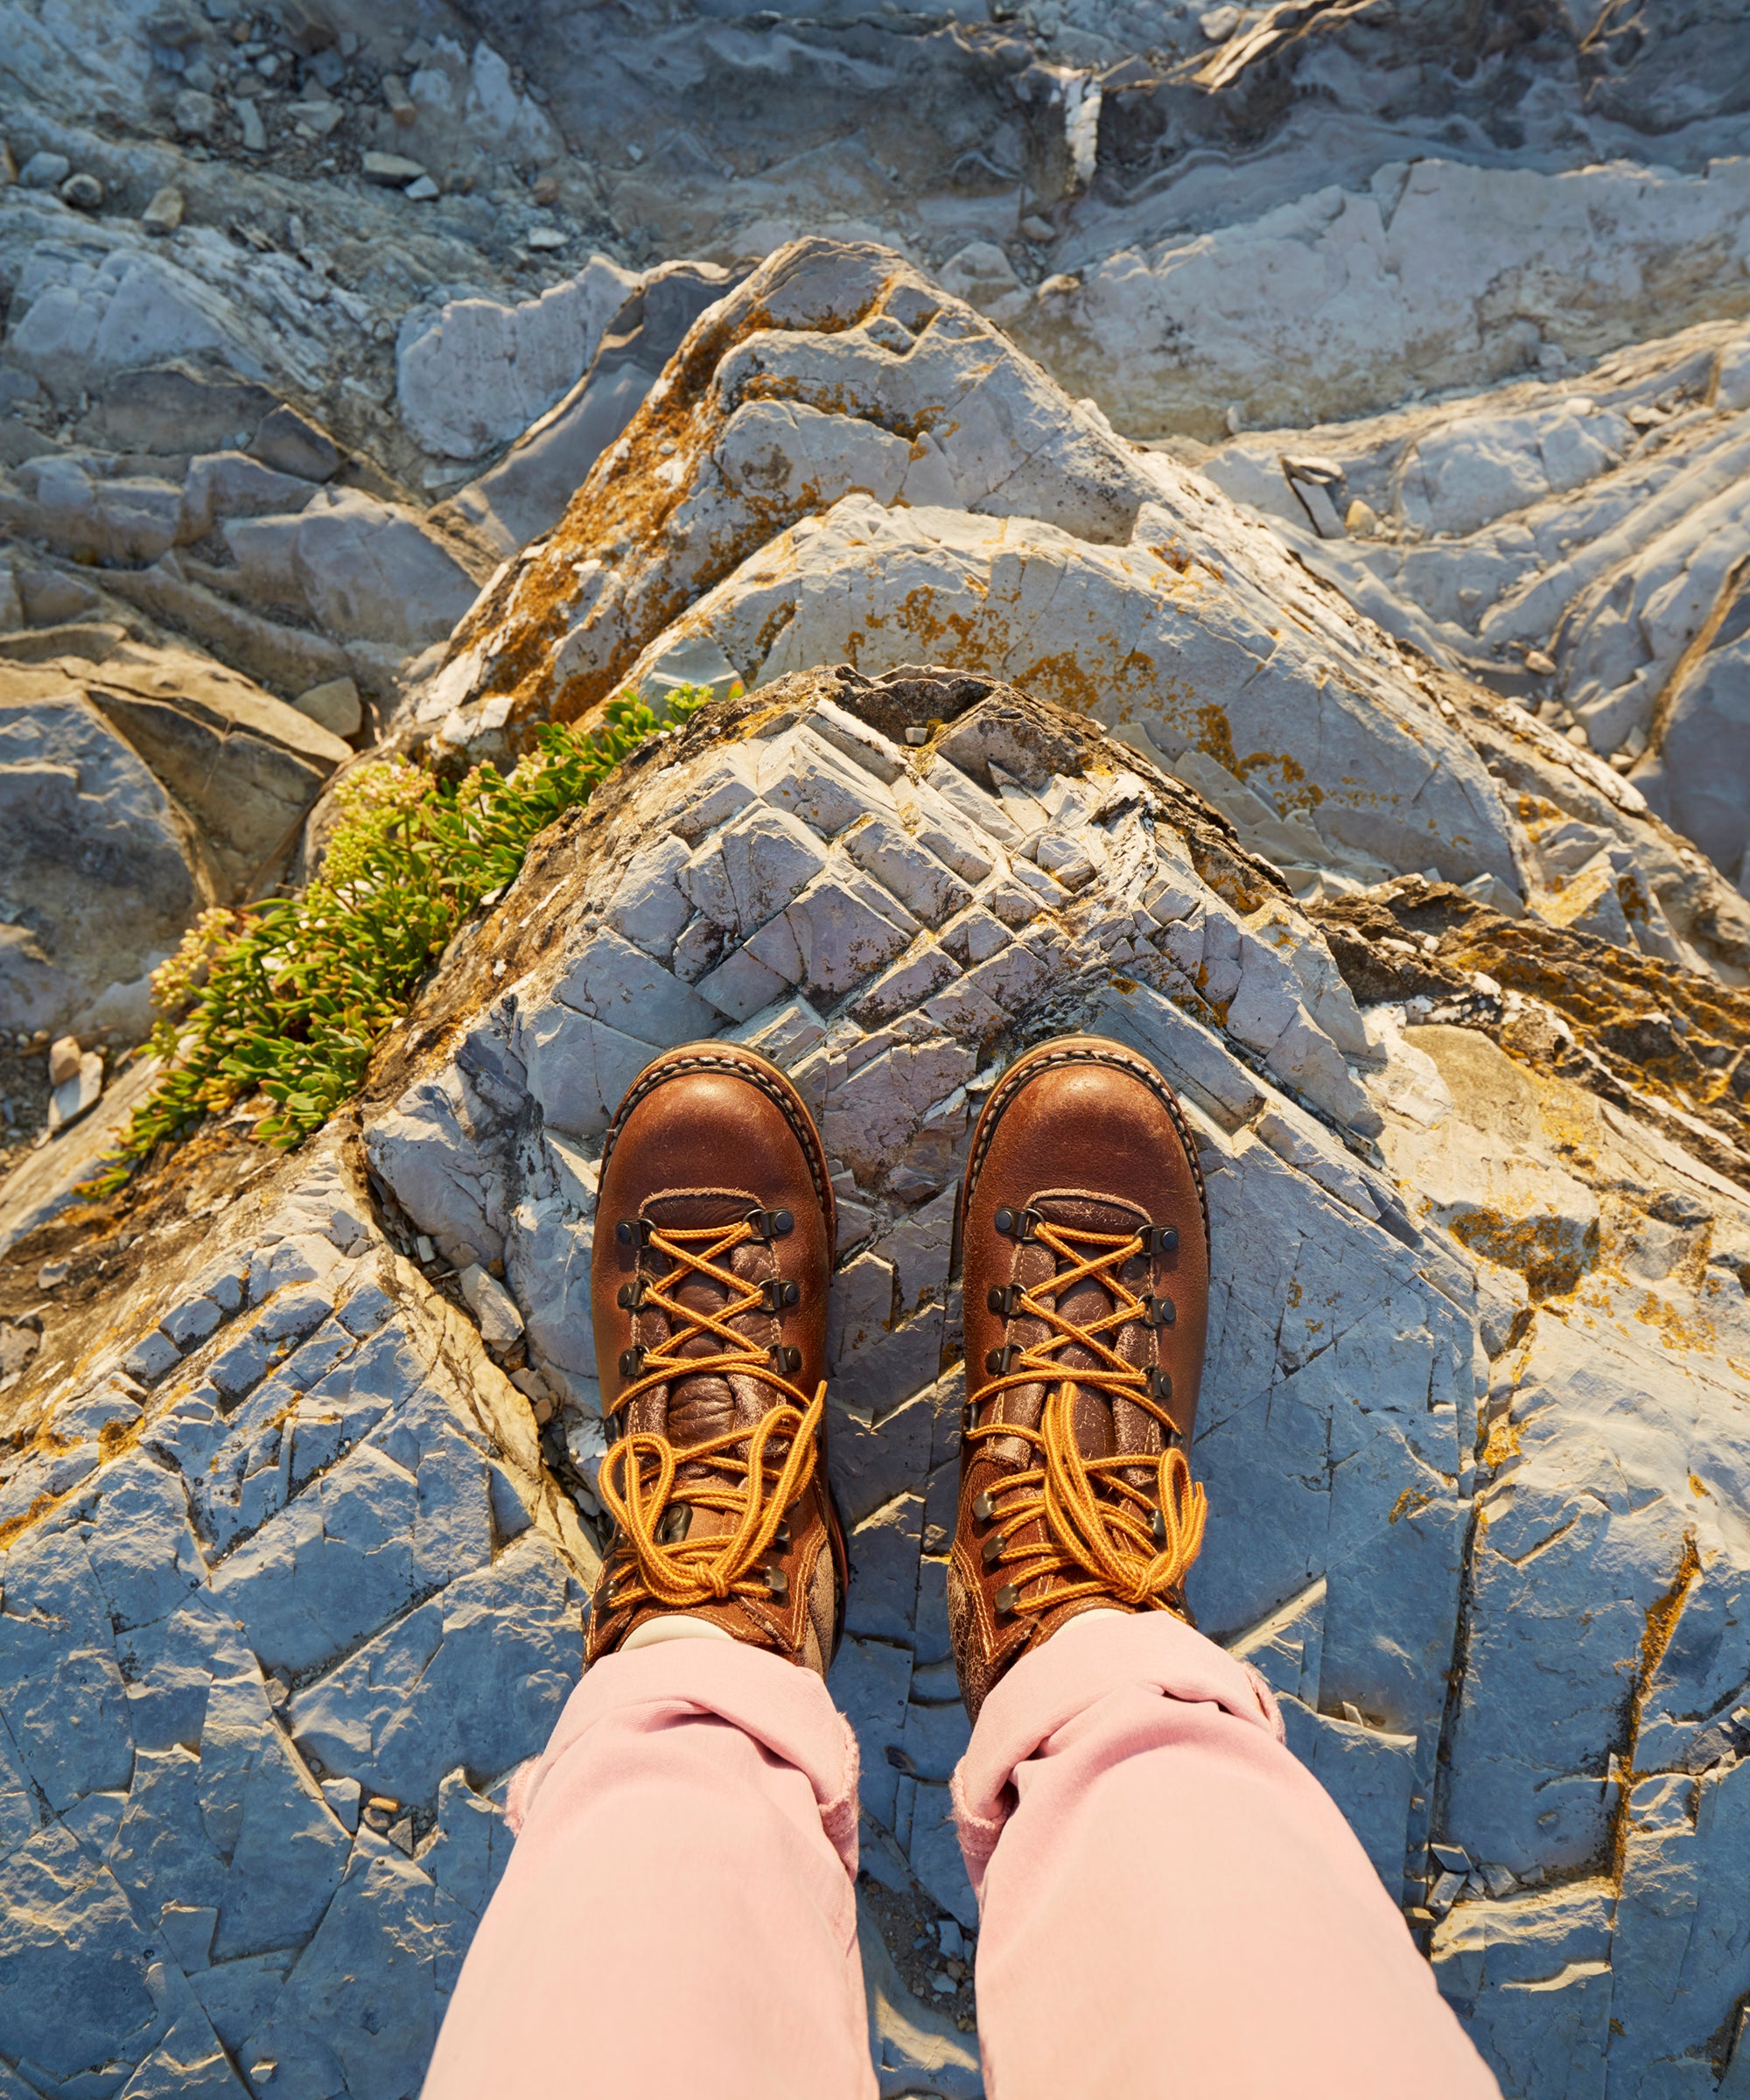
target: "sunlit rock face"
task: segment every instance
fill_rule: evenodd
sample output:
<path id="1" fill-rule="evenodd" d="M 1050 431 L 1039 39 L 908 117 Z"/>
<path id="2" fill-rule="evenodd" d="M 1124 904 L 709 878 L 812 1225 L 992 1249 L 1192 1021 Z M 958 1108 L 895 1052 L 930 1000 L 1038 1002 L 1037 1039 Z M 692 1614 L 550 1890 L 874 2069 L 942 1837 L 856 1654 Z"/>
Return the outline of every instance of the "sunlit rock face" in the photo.
<path id="1" fill-rule="evenodd" d="M 37 1151 L 0 1095 L 22 1166 L 0 1210 L 0 2091 L 63 2096 L 410 2096 L 509 1840 L 502 1803 L 580 1670 L 602 1440 L 586 1289 L 602 1133 L 647 1059 L 690 1037 L 735 1034 L 786 1068 L 820 1118 L 838 1194 L 830 1460 L 857 1568 L 833 1688 L 861 1738 L 870 2030 L 884 2095 L 979 2092 L 970 1990 L 936 1988 L 939 1957 L 977 1922 L 945 1814 L 964 1733 L 942 1606 L 962 1396 L 953 1194 L 980 1102 L 1018 1051 L 1068 1027 L 1117 1037 L 1154 1059 L 1185 1096 L 1210 1194 L 1216 1290 L 1195 1462 L 1215 1516 L 1192 1592 L 1205 1630 L 1255 1662 L 1514 2099 L 1750 2090 L 1736 1774 L 1750 1746 L 1740 1508 L 1750 1442 L 1750 911 L 1745 905 L 1746 186 L 1738 27 L 1718 6 L 1514 18 L 1431 1 L 1268 10 L 1066 0 L 999 22 L 981 4 L 872 26 L 861 0 L 650 24 L 611 9 L 520 10 L 488 45 L 460 15 L 371 0 L 344 52 L 295 7 L 258 53 L 206 16 L 69 0 L 52 25 L 3 8 L 0 255 L 0 1022 L 80 1034 L 74 1096 L 145 1028 L 146 972 L 192 916 L 314 864 L 333 774 L 370 748 L 502 760 L 626 690 L 708 684 L 718 704 L 640 751 L 461 932 L 344 1116 L 290 1160 L 220 1124 L 98 1208 L 71 1193 L 149 1075 L 137 1067 Z"/>
<path id="2" fill-rule="evenodd" d="M 68 1266 L 7 1399 L 0 1675 L 8 1941 L 39 1988 L 6 1998 L 0 2049 L 48 2091 L 102 2068 L 326 2094 L 414 2092 L 472 1926 L 503 1861 L 505 1782 L 539 1743 L 581 1665 L 581 1604 L 596 1565 L 601 1422 L 586 1291 L 601 1141 L 620 1092 L 661 1048 L 714 1033 L 749 1041 L 787 1069 L 821 1122 L 839 1202 L 830 1462 L 853 1536 L 848 1634 L 830 1682 L 862 1740 L 872 2037 L 886 2090 L 974 2095 L 979 2073 L 955 2001 L 920 1997 L 912 1937 L 938 1917 L 977 1925 L 947 1820 L 946 1781 L 967 1733 L 948 1659 L 943 1586 L 962 1385 L 952 1235 L 955 1189 L 980 1100 L 1018 1050 L 1060 1029 L 1091 1028 L 1142 1049 L 1182 1091 L 1210 1190 L 1215 1288 L 1195 1463 L 1214 1515 L 1192 1592 L 1204 1629 L 1254 1661 L 1279 1691 L 1294 1747 L 1333 1791 L 1395 1899 L 1433 1908 L 1436 1970 L 1513 2093 L 1542 2094 L 1547 2064 L 1704 2065 L 1741 1990 L 1727 1910 L 1746 1659 L 1736 1656 L 1750 1248 L 1744 1110 L 1729 1081 L 1746 1032 L 1746 998 L 1709 976 L 1412 877 L 1305 907 L 1210 803 L 1086 719 L 980 675 L 838 668 L 791 674 L 645 746 L 460 934 L 349 1113 L 309 1152 L 273 1166 L 232 1133 L 192 1145 L 117 1214 L 65 1212 L 13 1253 Z M 74 2022 L 40 2011 L 57 1979 L 100 1967 L 109 1981 Z M 1681 1932 L 1718 1957 L 1646 1957 Z"/>
<path id="3" fill-rule="evenodd" d="M 1523 708 L 1476 684 L 1432 676 L 1424 651 L 1454 669 L 1494 669 L 1480 640 L 1446 648 L 1409 592 L 1458 550 L 1413 547 L 1427 520 L 1378 542 L 1319 540 L 1275 453 L 1239 444 L 1211 458 L 1208 475 L 1119 438 L 1090 402 L 1075 402 L 990 324 L 887 250 L 812 240 L 783 250 L 699 318 L 656 388 L 594 468 L 564 519 L 485 592 L 410 711 L 406 734 L 481 756 L 522 746 L 541 719 L 584 716 L 626 684 L 649 690 L 682 676 L 724 689 L 839 660 L 872 672 L 934 659 L 1017 682 L 1102 724 L 1206 794 L 1306 899 L 1416 871 L 1505 893 L 1605 938 L 1740 980 L 1750 964 L 1750 913 L 1728 882 L 1655 817 L 1637 785 Z M 1374 493 L 1379 515 L 1424 500 L 1430 459 L 1457 458 L 1459 423 L 1429 413 L 1320 468 Z M 1522 451 L 1548 491 L 1537 416 L 1586 443 L 1641 408 L 1635 386 L 1625 385 L 1624 414 L 1536 402 Z M 1693 383 L 1715 387 L 1723 352 L 1717 330 L 1688 352 Z M 1471 438 L 1477 502 L 1511 502 L 1482 472 L 1502 447 Z M 1734 704 L 1714 681 L 1680 718 L 1699 724 Z M 1707 419 L 1721 462 L 1730 456 L 1731 416 Z M 1651 675 L 1626 662 L 1607 685 L 1612 695 Z M 1573 472 L 1607 467 L 1602 437 Z M 1663 487 L 1673 469 L 1662 450 L 1646 468 Z M 1676 789 L 1661 774 L 1656 799 L 1670 815 Z M 1733 627 L 1715 653 L 1725 678 Z M 1693 757 L 1682 776 L 1707 793 Z"/>
<path id="4" fill-rule="evenodd" d="M 249 1146 L 178 1163 L 174 1188 L 150 1197 L 152 1252 L 130 1264 L 97 1249 L 74 1256 L 60 1294 L 85 1306 L 46 1325 L 27 1381 L 8 1395 L 10 1438 L 0 1499 L 0 1834 L 10 1986 L 0 2015 L 0 2054 L 41 2093 L 101 2076 L 155 2091 L 415 2092 L 468 1937 L 503 1862 L 503 1782 L 542 1743 L 581 1664 L 578 1610 L 596 1558 L 542 1466 L 528 1403 L 484 1352 L 476 1329 L 386 1242 L 338 1132 L 263 1179 Z"/>

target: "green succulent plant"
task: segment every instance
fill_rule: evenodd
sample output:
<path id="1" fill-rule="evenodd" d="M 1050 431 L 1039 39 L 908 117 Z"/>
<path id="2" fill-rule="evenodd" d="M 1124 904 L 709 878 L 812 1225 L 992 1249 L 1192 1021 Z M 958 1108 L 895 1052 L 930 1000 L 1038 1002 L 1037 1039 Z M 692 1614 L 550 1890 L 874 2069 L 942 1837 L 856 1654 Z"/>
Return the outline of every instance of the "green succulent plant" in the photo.
<path id="1" fill-rule="evenodd" d="M 360 1086 L 377 1040 L 408 1011 L 419 984 L 466 914 L 514 879 L 533 840 L 566 810 L 583 804 L 616 766 L 651 735 L 690 716 L 711 696 L 710 688 L 680 686 L 666 695 L 662 716 L 633 694 L 608 704 L 606 726 L 589 734 L 560 724 L 539 727 L 536 747 L 506 774 L 481 764 L 454 785 L 400 758 L 360 766 L 336 788 L 337 816 L 318 873 L 299 893 L 203 914 L 152 978 L 157 1020 L 149 1046 L 164 1068 L 82 1194 L 114 1194 L 157 1148 L 256 1096 L 268 1103 L 256 1127 L 260 1140 L 290 1149 L 312 1135 Z"/>

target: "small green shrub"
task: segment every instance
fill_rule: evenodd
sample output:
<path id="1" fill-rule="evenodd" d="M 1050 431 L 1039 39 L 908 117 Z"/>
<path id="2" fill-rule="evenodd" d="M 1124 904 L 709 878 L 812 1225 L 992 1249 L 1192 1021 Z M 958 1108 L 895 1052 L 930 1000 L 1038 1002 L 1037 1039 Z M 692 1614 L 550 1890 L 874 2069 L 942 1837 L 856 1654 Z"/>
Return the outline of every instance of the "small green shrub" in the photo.
<path id="1" fill-rule="evenodd" d="M 468 913 L 516 877 L 532 840 L 565 810 L 581 804 L 631 751 L 662 725 L 689 718 L 710 696 L 709 689 L 680 687 L 668 696 L 664 718 L 631 695 L 608 704 L 606 727 L 590 735 L 560 724 L 537 730 L 538 747 L 506 775 L 480 765 L 455 786 L 403 760 L 362 766 L 336 790 L 339 816 L 318 875 L 300 894 L 204 914 L 153 976 L 153 1003 L 159 1017 L 149 1046 L 166 1067 L 149 1098 L 136 1110 L 116 1150 L 80 1192 L 93 1197 L 114 1194 L 157 1146 L 257 1093 L 273 1103 L 256 1125 L 262 1139 L 288 1148 L 312 1136 L 361 1084 L 374 1043 L 407 1011 L 417 985 Z"/>

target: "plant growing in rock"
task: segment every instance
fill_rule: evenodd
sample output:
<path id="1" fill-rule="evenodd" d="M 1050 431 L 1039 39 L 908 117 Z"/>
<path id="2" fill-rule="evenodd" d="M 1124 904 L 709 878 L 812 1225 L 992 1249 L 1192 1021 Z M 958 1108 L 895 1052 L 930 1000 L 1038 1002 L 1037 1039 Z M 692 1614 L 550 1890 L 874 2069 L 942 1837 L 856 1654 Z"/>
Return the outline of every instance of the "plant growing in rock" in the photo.
<path id="1" fill-rule="evenodd" d="M 203 913 L 152 978 L 158 1018 L 149 1046 L 166 1068 L 84 1194 L 102 1197 L 119 1189 L 155 1148 L 257 1094 L 271 1103 L 256 1124 L 263 1141 L 291 1148 L 316 1131 L 362 1082 L 375 1041 L 409 1007 L 419 983 L 468 913 L 514 879 L 534 838 L 566 810 L 581 804 L 626 756 L 665 724 L 686 719 L 710 696 L 710 689 L 682 686 L 668 696 L 662 718 L 634 695 L 609 704 L 605 727 L 589 734 L 562 724 L 541 726 L 536 747 L 507 775 L 480 765 L 453 786 L 404 759 L 372 762 L 349 775 L 335 791 L 339 816 L 317 877 L 299 894 Z"/>

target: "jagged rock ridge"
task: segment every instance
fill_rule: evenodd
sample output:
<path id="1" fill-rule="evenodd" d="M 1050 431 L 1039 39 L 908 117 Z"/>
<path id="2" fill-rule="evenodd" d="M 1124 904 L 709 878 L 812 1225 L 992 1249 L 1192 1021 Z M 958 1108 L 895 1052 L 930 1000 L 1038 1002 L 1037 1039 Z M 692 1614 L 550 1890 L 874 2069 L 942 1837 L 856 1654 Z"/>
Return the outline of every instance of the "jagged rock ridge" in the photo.
<path id="1" fill-rule="evenodd" d="M 644 749 L 590 810 L 547 836 L 503 900 L 469 926 L 374 1072 L 356 1125 L 225 1200 L 256 1157 L 234 1138 L 174 1165 L 136 1199 L 172 1251 L 132 1241 L 127 1210 L 60 1221 L 27 1244 L 112 1308 L 100 1339 L 50 1322 L 12 1418 L 36 1432 L 8 1461 L 5 1720 L 14 1886 L 57 1905 L 60 1937 L 21 1942 L 46 1977 L 101 1956 L 140 1978 L 126 2022 L 0 2040 L 55 2083 L 87 2054 L 333 2092 L 412 2089 L 467 1922 L 490 1883 L 493 1782 L 537 1740 L 572 1670 L 600 1435 L 585 1295 L 598 1142 L 620 1088 L 658 1046 L 732 1028 L 785 1064 L 822 1120 L 844 1222 L 832 1325 L 836 1482 L 855 1528 L 850 1635 L 833 1682 L 864 1739 L 871 1922 L 919 1989 L 907 1920 L 976 1921 L 942 1810 L 965 1726 L 952 1684 L 941 1590 L 958 1402 L 952 1194 L 976 1102 L 1015 1047 L 1067 1025 L 1102 1027 L 1155 1056 L 1185 1092 L 1209 1181 L 1220 1277 L 1197 1460 L 1217 1516 L 1194 1593 L 1205 1626 L 1257 1661 L 1283 1695 L 1296 1747 L 1337 1795 L 1394 1892 L 1423 1896 L 1428 1840 L 1464 1846 L 1479 1873 L 1438 1929 L 1434 1959 L 1513 2091 L 1532 2091 L 1547 2055 L 1705 2063 L 1740 1984 L 1729 1963 L 1662 1999 L 1643 1986 L 1634 1936 L 1669 1906 L 1672 1844 L 1698 1892 L 1732 1879 L 1731 1842 L 1684 1804 L 1735 1782 L 1731 1652 L 1705 1631 L 1737 1583 L 1735 1362 L 1749 1340 L 1750 1205 L 1608 1066 L 1608 1031 L 1511 984 L 1521 930 L 1450 887 L 1397 885 L 1383 926 L 1344 905 L 1324 906 L 1336 948 L 1198 796 L 1074 718 L 963 673 L 792 676 Z M 886 2090 L 973 2093 L 975 2059 L 872 1939 L 872 2030 Z M 429 1918 L 416 1964 L 396 1961 L 394 2042 L 342 2044 L 318 2018 L 382 2004 L 385 1937 Z M 41 1679 L 47 1624 L 102 1724 L 74 1772 L 54 1726 L 73 1690 Z M 302 1831 L 298 1891 L 252 1912 L 248 1816 L 270 1843 Z M 1690 984 L 1696 1025 L 1742 1032 L 1742 997 L 1648 960 L 1643 1006 Z M 1613 952 L 1590 936 L 1546 928 L 1546 971 L 1574 977 Z M 218 1248 L 178 1220 L 220 1203 Z M 1527 1992 L 1554 1955 L 1572 1985 Z M 248 1716 L 221 1726 L 207 1677 Z M 178 1718 L 154 1702 L 172 1656 Z M 200 1647 L 220 1604 L 230 1646 Z"/>
<path id="2" fill-rule="evenodd" d="M 39 823 L 0 865 L 0 984 L 88 1046 L 58 1054 L 75 1106 L 144 1026 L 144 974 L 191 914 L 310 869 L 325 836 L 324 783 L 383 729 L 447 766 L 508 752 L 631 682 L 764 686 L 641 753 L 459 938 L 348 1116 L 312 1152 L 276 1164 L 225 1124 L 105 1206 L 67 1200 L 150 1073 L 135 1065 L 0 1193 L 0 1931 L 27 1989 L 0 2006 L 0 2088 L 412 2094 L 462 1946 L 504 1852 L 496 1802 L 576 1671 L 599 1446 L 584 1296 L 598 1135 L 625 1078 L 678 1035 L 737 1029 L 793 1068 L 828 1121 L 847 1228 L 834 1310 L 838 1485 L 859 1526 L 855 1624 L 834 1683 L 864 1738 L 871 2033 L 885 2093 L 976 2093 L 968 1998 L 930 1982 L 969 1909 L 942 1802 L 962 1730 L 938 1597 L 957 1387 L 950 1194 L 978 1095 L 1018 1046 L 1060 1025 L 1106 1028 L 1157 1056 L 1193 1104 L 1226 1264 L 1198 1462 L 1218 1511 L 1197 1594 L 1206 1626 L 1257 1660 L 1393 1892 L 1433 1912 L 1436 1967 L 1511 2092 L 1736 2090 L 1744 1965 L 1736 1928 L 1742 1403 L 1750 1345 L 1740 723 L 1742 67 L 1715 11 L 1040 6 L 1007 22 L 814 8 L 636 25 L 612 9 L 470 21 L 380 0 L 337 35 L 304 4 L 258 18 L 0 6 L 0 94 L 22 183 L 0 148 L 2 792 Z M 0 1111 L 30 1131 L 48 1089 L 16 1037 L 0 1047 Z"/>

